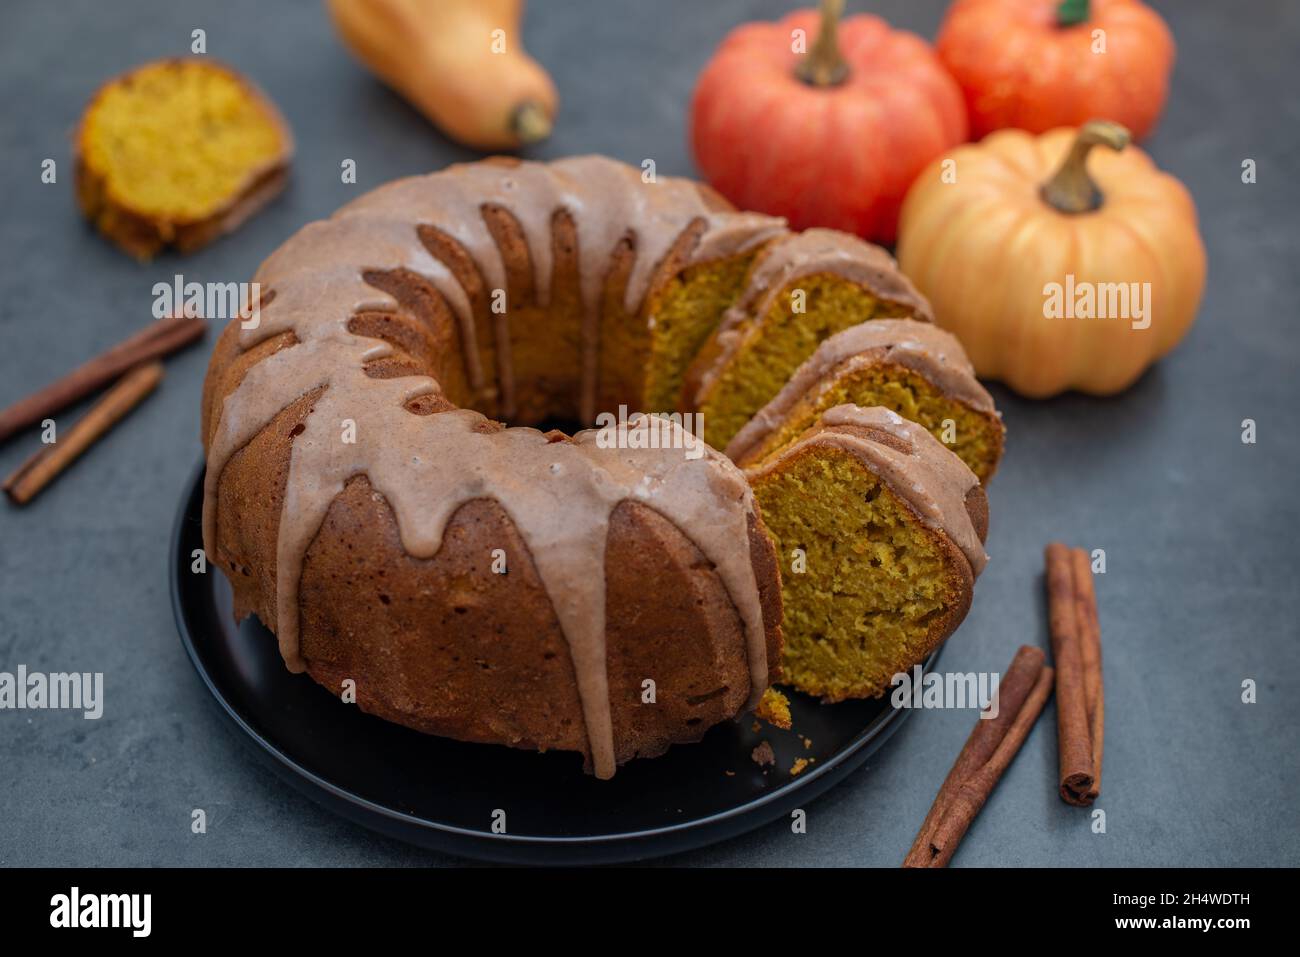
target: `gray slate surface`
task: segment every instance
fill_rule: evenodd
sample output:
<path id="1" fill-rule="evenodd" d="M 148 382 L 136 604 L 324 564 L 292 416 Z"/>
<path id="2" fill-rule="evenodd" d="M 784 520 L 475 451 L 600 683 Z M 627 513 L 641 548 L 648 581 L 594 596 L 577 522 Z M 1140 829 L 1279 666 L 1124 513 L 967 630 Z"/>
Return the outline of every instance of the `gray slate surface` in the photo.
<path id="1" fill-rule="evenodd" d="M 957 853 L 957 865 L 1083 864 L 1156 865 L 1300 864 L 1296 810 L 1300 651 L 1296 579 L 1297 369 L 1297 105 L 1299 6 L 1290 2 L 1161 2 L 1181 46 L 1170 106 L 1148 149 L 1193 191 L 1209 251 L 1210 280 L 1198 322 L 1183 346 L 1121 399 L 1025 402 L 997 390 L 1011 435 L 1007 458 L 992 488 L 991 561 L 969 619 L 944 654 L 945 670 L 1002 670 L 1018 643 L 1046 641 L 1040 572 L 1042 543 L 1054 537 L 1107 550 L 1110 571 L 1098 582 L 1107 659 L 1106 835 L 1054 796 L 1056 745 L 1051 707 Z M 0 404 L 7 404 L 120 338 L 147 318 L 155 279 L 242 280 L 293 230 L 376 184 L 472 156 L 442 138 L 345 56 L 316 2 L 29 2 L 7 4 L 0 44 L 0 157 L 5 197 L 0 242 Z M 184 482 L 199 455 L 197 396 L 212 340 L 171 362 L 160 392 L 25 511 L 0 505 L 0 669 L 104 671 L 107 715 L 96 723 L 64 712 L 0 711 L 0 864 L 438 864 L 454 862 L 371 834 L 323 811 L 264 771 L 207 697 L 178 643 L 166 587 L 168 535 Z M 90 92 L 106 77 L 149 58 L 186 52 L 193 28 L 207 29 L 209 52 L 249 72 L 281 106 L 295 129 L 300 153 L 288 193 L 240 232 L 193 257 L 138 265 L 86 229 L 73 206 L 68 136 Z M 727 28 L 747 18 L 779 16 L 786 3 L 606 2 L 535 3 L 526 22 L 526 45 L 552 69 L 565 103 L 558 131 L 536 156 L 599 151 L 634 162 L 653 156 L 660 172 L 691 174 L 684 111 L 697 72 Z M 779 822 L 748 836 L 674 860 L 688 865 L 897 865 L 973 721 L 969 711 L 914 715 L 869 766 L 810 807 L 809 834 L 795 837 Z M 932 38 L 942 2 L 856 2 Z M 33 433 L 0 447 L 0 472 L 9 473 L 35 445 Z M 1238 686 L 1247 676 L 1259 682 L 1259 704 L 1241 705 Z M 1238 433 L 1243 417 L 1258 420 L 1259 444 L 1244 447 Z M 39 184 L 42 158 L 59 160 L 59 184 Z M 358 161 L 358 186 L 339 184 L 341 159 Z M 1242 158 L 1258 161 L 1258 185 L 1239 183 Z M 208 810 L 208 834 L 189 833 L 193 807 Z"/>

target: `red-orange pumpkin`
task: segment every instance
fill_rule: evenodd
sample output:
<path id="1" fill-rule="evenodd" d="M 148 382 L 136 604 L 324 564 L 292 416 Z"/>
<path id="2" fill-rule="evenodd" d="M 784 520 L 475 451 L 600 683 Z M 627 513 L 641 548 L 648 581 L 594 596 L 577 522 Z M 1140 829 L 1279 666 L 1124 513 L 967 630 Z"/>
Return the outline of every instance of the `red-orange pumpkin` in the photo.
<path id="1" fill-rule="evenodd" d="M 739 207 L 786 217 L 794 228 L 822 226 L 845 230 L 882 243 L 894 241 L 899 206 L 914 176 L 938 155 L 966 139 L 967 125 L 961 92 L 921 38 L 892 28 L 878 17 L 863 15 L 837 22 L 842 0 L 823 2 L 821 25 L 814 10 L 797 11 L 776 23 L 744 23 L 727 37 L 704 70 L 694 94 L 691 138 L 697 163 L 710 184 Z"/>
<path id="2" fill-rule="evenodd" d="M 1078 127 L 1099 116 L 1122 124 L 1139 140 L 1153 128 L 1163 108 L 1175 55 L 1174 39 L 1160 16 L 1138 0 L 957 0 L 947 13 L 936 42 L 936 53 L 963 89 L 975 140 L 996 129 L 1015 127 L 1038 133 L 1064 126 Z"/>

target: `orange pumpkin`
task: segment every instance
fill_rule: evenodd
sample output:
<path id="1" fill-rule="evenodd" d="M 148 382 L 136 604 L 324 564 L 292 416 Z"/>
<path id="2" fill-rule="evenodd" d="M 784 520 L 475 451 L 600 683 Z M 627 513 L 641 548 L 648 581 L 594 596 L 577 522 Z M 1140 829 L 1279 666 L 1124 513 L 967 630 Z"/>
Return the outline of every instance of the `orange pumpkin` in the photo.
<path id="1" fill-rule="evenodd" d="M 999 131 L 980 143 L 960 147 L 922 173 L 910 191 L 902 210 L 898 251 L 899 265 L 931 302 L 938 323 L 958 336 L 980 376 L 1001 380 L 1021 394 L 1037 399 L 1071 389 L 1104 396 L 1127 389 L 1150 364 L 1176 346 L 1193 322 L 1204 284 L 1206 261 L 1192 198 L 1177 179 L 1159 171 L 1145 153 L 1127 145 L 1127 131 L 1115 124 L 1093 121 L 1080 130 L 1062 129 L 1036 136 L 1017 130 Z"/>
<path id="2" fill-rule="evenodd" d="M 838 23 L 842 0 L 825 0 L 820 25 L 814 11 L 800 10 L 775 23 L 749 23 L 736 28 L 724 41 L 699 78 L 692 106 L 692 138 L 696 161 L 710 184 L 739 207 L 786 217 L 795 229 L 824 225 L 882 242 L 893 242 L 900 203 L 914 176 L 940 152 L 965 140 L 967 125 L 960 92 L 922 38 L 892 29 L 876 16 L 855 16 Z"/>
<path id="3" fill-rule="evenodd" d="M 997 129 L 1015 127 L 1039 133 L 1061 126 L 1078 126 L 1098 115 L 1123 124 L 1140 140 L 1156 123 L 1164 104 L 1175 55 L 1175 44 L 1162 18 L 1138 0 L 957 0 L 947 13 L 936 42 L 936 53 L 964 90 L 974 139 Z"/>

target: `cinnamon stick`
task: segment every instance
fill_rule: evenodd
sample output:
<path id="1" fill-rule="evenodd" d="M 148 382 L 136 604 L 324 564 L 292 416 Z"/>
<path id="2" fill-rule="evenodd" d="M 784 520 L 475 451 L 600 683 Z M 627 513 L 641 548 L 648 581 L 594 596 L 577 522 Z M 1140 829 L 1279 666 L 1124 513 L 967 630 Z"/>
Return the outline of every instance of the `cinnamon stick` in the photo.
<path id="1" fill-rule="evenodd" d="M 1022 645 L 1000 682 L 997 693 L 998 715 L 992 718 L 980 717 L 945 780 L 904 862 L 905 867 L 945 866 L 969 824 L 983 803 L 982 799 L 972 806 L 968 786 L 993 760 L 1004 743 L 1011 739 L 1011 756 L 1019 748 L 1033 723 L 1033 718 L 1020 730 L 1015 726 L 1041 681 L 1046 657 L 1041 649 Z M 958 829 L 960 817 L 950 818 L 950 810 L 959 803 L 970 811 L 970 819 Z M 1001 773 L 999 769 L 991 778 L 985 773 L 977 780 L 977 787 L 985 787 L 990 794 Z M 934 849 L 942 825 L 943 839 L 939 852 Z M 966 793 L 966 798 L 960 799 L 960 793 Z"/>
<path id="2" fill-rule="evenodd" d="M 1046 573 L 1052 652 L 1056 670 L 1059 772 L 1059 793 L 1065 802 L 1078 806 L 1091 805 L 1094 782 L 1094 765 L 1075 588 L 1070 549 L 1057 541 L 1045 548 Z"/>
<path id="3" fill-rule="evenodd" d="M 45 446 L 24 462 L 3 484 L 4 491 L 15 504 L 26 504 L 97 440 L 108 431 L 156 387 L 163 374 L 162 363 L 152 361 L 129 372 L 56 442 Z"/>
<path id="4" fill-rule="evenodd" d="M 1029 695 L 991 758 L 953 792 L 948 808 L 937 823 L 929 841 L 930 867 L 944 867 L 949 863 L 959 843 L 1036 722 L 1052 690 L 1054 679 L 1053 668 L 1043 666 Z"/>
<path id="5" fill-rule="evenodd" d="M 1076 617 L 1079 629 L 1081 656 L 1084 673 L 1084 682 L 1093 760 L 1093 783 L 1088 795 L 1094 800 L 1100 794 L 1104 738 L 1104 692 L 1101 660 L 1100 629 L 1093 578 L 1088 553 L 1082 549 L 1072 549 L 1072 567 L 1076 606 Z"/>
<path id="6" fill-rule="evenodd" d="M 206 330 L 206 322 L 200 318 L 169 318 L 157 321 L 83 364 L 44 388 L 0 411 L 0 443 L 17 432 L 41 421 L 117 378 L 128 370 L 145 362 L 165 356 L 202 338 Z"/>

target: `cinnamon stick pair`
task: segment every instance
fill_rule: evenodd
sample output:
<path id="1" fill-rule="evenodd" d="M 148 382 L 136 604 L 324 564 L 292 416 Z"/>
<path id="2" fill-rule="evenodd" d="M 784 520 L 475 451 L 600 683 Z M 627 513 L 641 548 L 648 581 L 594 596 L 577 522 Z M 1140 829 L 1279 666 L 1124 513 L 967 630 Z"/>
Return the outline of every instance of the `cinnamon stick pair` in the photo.
<path id="1" fill-rule="evenodd" d="M 904 867 L 944 867 L 950 862 L 957 846 L 1035 723 L 1055 685 L 1058 717 L 1059 792 L 1063 800 L 1078 806 L 1089 806 L 1100 793 L 1104 732 L 1104 693 L 1101 670 L 1100 629 L 1090 561 L 1086 551 L 1051 542 L 1045 552 L 1051 640 L 1055 669 L 1046 666 L 1043 650 L 1022 645 L 998 688 L 999 714 L 994 718 L 979 720 L 945 780 L 904 862 Z"/>
<path id="2" fill-rule="evenodd" d="M 161 319 L 40 390 L 0 412 L 0 442 L 48 417 L 120 376 L 120 381 L 65 434 L 30 457 L 3 484 L 4 491 L 16 505 L 27 503 L 156 387 L 162 376 L 162 366 L 157 360 L 198 340 L 206 332 L 206 323 L 200 318 L 168 318 Z"/>
<path id="3" fill-rule="evenodd" d="M 1043 650 L 1022 645 L 999 684 L 997 693 L 998 713 L 994 718 L 980 718 L 944 782 L 903 864 L 907 867 L 946 867 L 960 841 L 1030 732 L 1052 691 L 1054 677 L 1052 668 L 1046 666 Z"/>
<path id="4" fill-rule="evenodd" d="M 207 323 L 201 318 L 169 318 L 158 320 L 105 352 L 89 360 L 48 386 L 0 411 L 0 443 L 21 430 L 41 421 L 117 378 L 133 367 L 150 360 L 160 358 L 196 341 L 204 335 Z"/>
<path id="5" fill-rule="evenodd" d="M 85 416 L 76 422 L 68 432 L 54 443 L 44 446 L 30 457 L 4 482 L 3 489 L 15 504 L 26 504 L 97 440 L 130 411 L 157 386 L 163 375 L 161 362 L 153 361 L 137 367 L 127 374 L 94 405 Z"/>
<path id="6" fill-rule="evenodd" d="M 1062 799 L 1075 806 L 1090 806 L 1100 793 L 1104 735 L 1104 693 L 1101 672 L 1100 632 L 1092 574 L 1088 555 L 1083 549 L 1072 549 L 1056 541 L 1048 545 L 1045 552 L 1051 642 L 1057 674 L 1057 701 L 1059 768 L 1059 789 Z"/>

